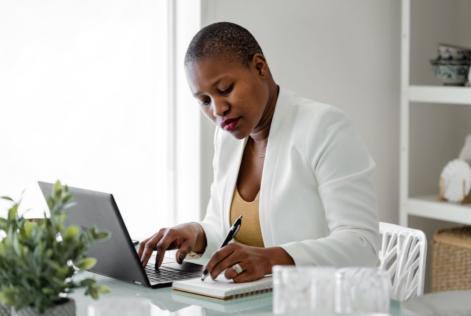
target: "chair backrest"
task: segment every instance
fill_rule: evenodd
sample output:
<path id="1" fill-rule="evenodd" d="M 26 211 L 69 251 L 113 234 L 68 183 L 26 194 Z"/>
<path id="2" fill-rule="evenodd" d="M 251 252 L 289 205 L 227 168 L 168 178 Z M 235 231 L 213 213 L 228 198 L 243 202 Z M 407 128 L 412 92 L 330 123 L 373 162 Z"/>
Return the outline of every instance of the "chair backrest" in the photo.
<path id="1" fill-rule="evenodd" d="M 413 297 L 422 295 L 424 288 L 425 266 L 426 259 L 427 241 L 425 235 L 422 231 L 388 223 L 381 222 L 379 228 L 382 240 L 381 247 L 379 254 L 380 263 L 380 267 L 389 273 L 391 280 L 391 298 L 401 301 L 407 300 Z"/>

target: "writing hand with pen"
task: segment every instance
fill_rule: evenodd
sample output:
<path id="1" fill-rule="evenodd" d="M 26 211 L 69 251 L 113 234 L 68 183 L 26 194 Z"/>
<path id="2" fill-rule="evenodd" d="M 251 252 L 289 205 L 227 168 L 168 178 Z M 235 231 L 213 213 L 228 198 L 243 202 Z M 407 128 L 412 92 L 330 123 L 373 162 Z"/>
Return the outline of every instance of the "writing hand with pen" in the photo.
<path id="1" fill-rule="evenodd" d="M 228 244 L 237 234 L 240 229 L 242 222 L 242 216 L 238 217 L 230 229 L 226 237 L 222 243 L 220 247 L 220 249 L 221 249 L 228 245 Z M 243 272 L 243 268 L 238 263 L 231 267 L 236 271 L 237 275 Z M 203 272 L 201 278 L 203 282 L 207 276 L 209 272 L 208 267 L 206 267 Z"/>
<path id="2" fill-rule="evenodd" d="M 238 230 L 233 231 L 236 221 L 229 232 L 220 249 L 214 252 L 207 264 L 204 270 L 210 275 L 212 279 L 216 279 L 223 271 L 226 278 L 231 279 L 237 283 L 253 281 L 260 279 L 267 274 L 271 274 L 272 267 L 279 264 L 290 265 L 294 264 L 293 259 L 280 247 L 272 247 L 266 248 L 254 247 L 236 243 L 229 243 L 235 236 Z M 190 252 L 203 253 L 207 243 L 205 234 L 201 225 L 197 223 L 186 223 L 170 228 L 164 228 L 149 238 L 141 242 L 138 252 L 140 258 L 143 265 L 146 265 L 153 251 L 157 250 L 156 267 L 161 265 L 166 250 L 178 249 L 176 256 L 177 262 L 182 263 L 186 255 Z M 205 278 L 204 272 L 202 278 Z"/>

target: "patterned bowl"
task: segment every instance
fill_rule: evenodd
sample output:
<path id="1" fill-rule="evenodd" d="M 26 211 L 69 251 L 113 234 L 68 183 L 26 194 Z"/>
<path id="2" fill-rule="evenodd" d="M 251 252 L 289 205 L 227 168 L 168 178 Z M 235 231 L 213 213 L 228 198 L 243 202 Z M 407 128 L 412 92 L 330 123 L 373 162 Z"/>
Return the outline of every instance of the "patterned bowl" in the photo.
<path id="1" fill-rule="evenodd" d="M 470 68 L 469 62 L 460 63 L 454 62 L 446 62 L 440 59 L 436 59 L 431 61 L 433 71 L 435 76 L 445 85 L 463 85 L 467 82 L 468 72 Z"/>

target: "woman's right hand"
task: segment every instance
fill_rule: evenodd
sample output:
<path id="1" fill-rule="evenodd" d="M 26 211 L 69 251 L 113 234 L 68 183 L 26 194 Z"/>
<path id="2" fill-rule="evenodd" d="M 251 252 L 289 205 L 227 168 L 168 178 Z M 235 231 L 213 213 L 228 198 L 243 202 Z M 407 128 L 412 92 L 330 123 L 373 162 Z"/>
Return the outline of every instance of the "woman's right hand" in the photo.
<path id="1" fill-rule="evenodd" d="M 178 225 L 171 228 L 162 228 L 157 233 L 141 242 L 139 247 L 138 254 L 144 267 L 146 265 L 154 250 L 157 250 L 156 263 L 155 261 L 156 267 L 160 267 L 166 250 L 178 249 L 176 253 L 176 261 L 181 264 L 187 254 L 191 251 L 198 253 L 202 253 L 206 247 L 206 237 L 203 229 L 200 224 L 192 222 Z"/>

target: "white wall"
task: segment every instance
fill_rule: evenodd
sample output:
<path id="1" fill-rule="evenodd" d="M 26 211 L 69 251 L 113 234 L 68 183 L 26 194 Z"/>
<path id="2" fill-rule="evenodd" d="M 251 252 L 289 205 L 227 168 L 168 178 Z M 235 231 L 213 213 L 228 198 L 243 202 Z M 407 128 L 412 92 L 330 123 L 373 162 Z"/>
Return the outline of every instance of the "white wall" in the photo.
<path id="1" fill-rule="evenodd" d="M 97 2 L 76 0 L 64 1 L 56 0 L 38 1 L 0 1 L 0 195 L 17 195 L 27 186 L 25 206 L 34 208 L 32 216 L 42 215 L 37 202 L 42 200 L 35 185 L 36 180 L 53 181 L 60 179 L 68 185 L 113 192 L 132 236 L 139 238 L 150 235 L 161 225 L 172 224 L 171 206 L 167 198 L 171 193 L 167 184 L 167 121 L 166 50 L 167 32 L 166 3 L 149 0 L 106 0 Z"/>
<path id="2" fill-rule="evenodd" d="M 249 29 L 259 41 L 273 71 L 275 79 L 281 86 L 296 91 L 301 95 L 337 106 L 346 112 L 351 118 L 367 144 L 377 164 L 376 179 L 379 202 L 379 213 L 381 221 L 398 222 L 399 130 L 399 109 L 400 33 L 400 0 L 356 0 L 352 1 L 338 0 L 298 0 L 294 1 L 274 0 L 203 0 L 203 25 L 219 21 L 229 21 L 237 23 Z M 210 123 L 206 121 L 205 130 L 207 142 L 202 152 L 207 154 L 202 160 L 207 171 L 202 174 L 207 176 L 202 180 L 209 188 L 212 138 Z"/>
<path id="3" fill-rule="evenodd" d="M 199 105 L 195 102 L 192 94 L 188 87 L 183 62 L 187 47 L 193 36 L 200 29 L 200 11 L 201 3 L 197 0 L 169 0 L 169 4 L 174 1 L 176 7 L 175 26 L 175 44 L 174 65 L 175 85 L 174 89 L 175 93 L 175 139 L 176 143 L 175 150 L 175 155 L 176 173 L 174 174 L 176 183 L 174 207 L 176 211 L 174 217 L 175 223 L 179 223 L 199 220 L 201 209 L 200 174 L 201 176 L 200 163 L 201 151 L 200 142 L 201 114 L 199 109 Z"/>

